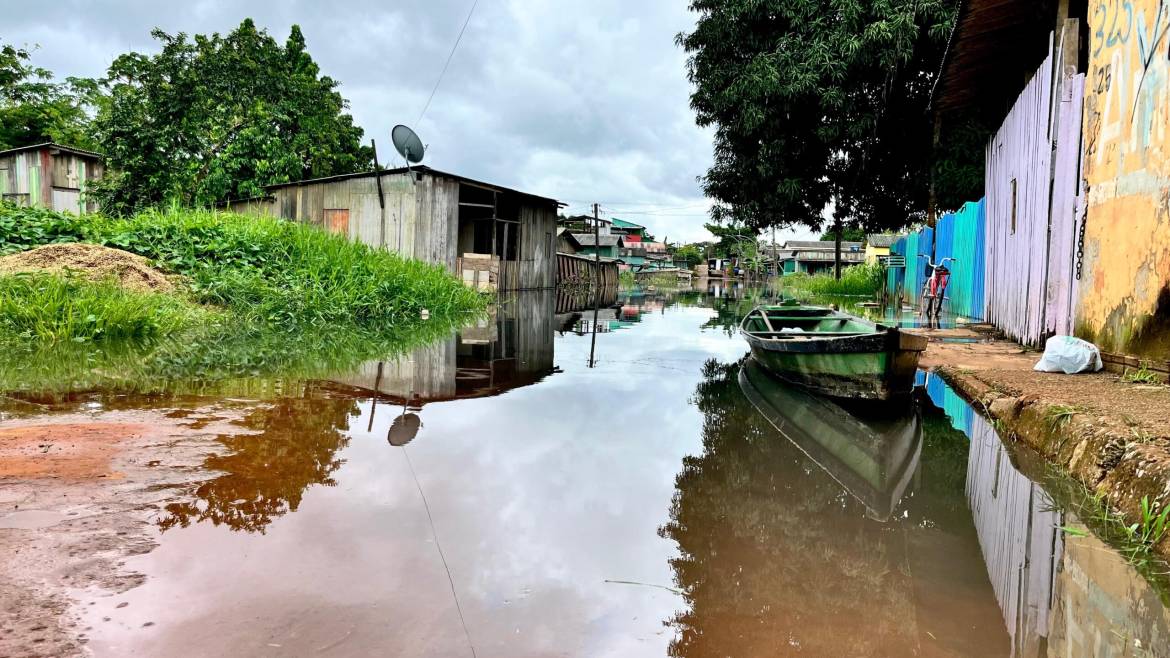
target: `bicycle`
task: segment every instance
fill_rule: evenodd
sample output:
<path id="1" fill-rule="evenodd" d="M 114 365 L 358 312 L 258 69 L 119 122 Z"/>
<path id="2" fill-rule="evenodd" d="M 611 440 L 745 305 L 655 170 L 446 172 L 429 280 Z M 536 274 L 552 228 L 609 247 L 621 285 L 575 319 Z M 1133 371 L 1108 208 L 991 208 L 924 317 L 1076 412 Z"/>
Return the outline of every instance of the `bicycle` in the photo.
<path id="1" fill-rule="evenodd" d="M 934 263 L 929 256 L 920 253 L 919 258 L 925 258 L 931 270 L 931 275 L 925 282 L 922 293 L 923 311 L 927 319 L 933 318 L 938 319 L 941 314 L 946 290 L 949 283 L 950 271 L 946 265 L 947 261 L 959 262 L 956 258 L 945 258 L 939 263 Z"/>

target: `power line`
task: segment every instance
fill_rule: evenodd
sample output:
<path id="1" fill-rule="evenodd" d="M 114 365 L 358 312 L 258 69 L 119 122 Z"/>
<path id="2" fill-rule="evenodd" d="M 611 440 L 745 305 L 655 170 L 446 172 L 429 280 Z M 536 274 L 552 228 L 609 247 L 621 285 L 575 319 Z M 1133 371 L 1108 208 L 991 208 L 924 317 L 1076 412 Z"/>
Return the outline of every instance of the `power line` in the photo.
<path id="1" fill-rule="evenodd" d="M 461 29 L 430 95 L 423 109 L 415 123 L 419 124 L 427 111 L 436 93 L 458 47 L 471 18 L 478 3 L 478 0 L 474 0 Z"/>
<path id="2" fill-rule="evenodd" d="M 452 575 L 439 541 L 430 509 L 426 497 L 408 454 L 406 450 L 406 446 L 402 446 L 402 453 L 405 457 L 409 469 L 422 499 L 434 541 L 446 573 L 458 615 L 473 658 L 476 658 L 477 654 L 465 621 L 464 616 L 453 581 Z"/>

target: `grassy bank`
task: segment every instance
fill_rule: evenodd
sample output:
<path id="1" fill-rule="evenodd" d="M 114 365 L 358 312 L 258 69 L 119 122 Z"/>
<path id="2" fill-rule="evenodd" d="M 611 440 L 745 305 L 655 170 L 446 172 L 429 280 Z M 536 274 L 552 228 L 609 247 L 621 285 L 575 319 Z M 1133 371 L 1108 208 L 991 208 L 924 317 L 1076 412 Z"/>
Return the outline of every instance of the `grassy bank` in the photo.
<path id="1" fill-rule="evenodd" d="M 119 369 L 146 377 L 211 377 L 278 373 L 312 363 L 311 371 L 330 367 L 328 361 L 352 361 L 377 357 L 437 332 L 445 334 L 483 309 L 487 301 L 437 266 L 405 259 L 308 226 L 279 220 L 184 209 L 148 212 L 129 218 L 70 215 L 4 205 L 0 207 L 0 256 L 48 244 L 78 242 L 101 245 L 143 256 L 177 283 L 169 292 L 135 292 L 108 281 L 89 282 L 71 275 L 2 275 L 0 281 L 0 346 L 14 357 L 0 367 L 0 388 L 45 386 L 54 380 L 91 383 L 93 374 Z M 93 347 L 75 346 L 87 342 L 100 343 Z"/>
<path id="2" fill-rule="evenodd" d="M 832 271 L 811 275 L 800 273 L 785 276 L 780 279 L 780 287 L 818 295 L 860 295 L 871 296 L 877 294 L 884 284 L 885 271 L 879 264 L 862 264 L 843 268 L 841 279 L 837 280 Z"/>

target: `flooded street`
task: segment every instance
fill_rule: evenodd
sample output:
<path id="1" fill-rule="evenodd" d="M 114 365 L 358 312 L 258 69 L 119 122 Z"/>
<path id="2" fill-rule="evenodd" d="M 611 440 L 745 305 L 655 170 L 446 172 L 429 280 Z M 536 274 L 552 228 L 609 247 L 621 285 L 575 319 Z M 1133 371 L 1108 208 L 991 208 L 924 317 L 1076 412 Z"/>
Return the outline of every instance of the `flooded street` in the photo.
<path id="1" fill-rule="evenodd" d="M 211 397 L 88 395 L 59 403 L 53 413 L 17 415 L 22 423 L 82 412 L 95 422 L 120 422 L 127 411 L 211 433 L 179 484 L 159 485 L 148 531 L 156 547 L 125 556 L 116 568 L 142 577 L 121 594 L 90 585 L 70 590 L 89 651 L 98 656 L 322 655 L 469 656 L 1074 655 L 1167 656 L 1170 634 L 1165 598 L 1040 485 L 1024 475 L 991 426 L 938 378 L 923 373 L 921 395 L 905 408 L 846 408 L 774 382 L 751 361 L 733 325 L 755 302 L 717 286 L 703 292 L 626 294 L 594 315 L 544 292 L 515 296 L 480 325 L 404 358 L 313 382 L 253 383 L 234 394 Z M 0 522 L 0 531 L 35 533 L 62 519 L 44 513 Z"/>

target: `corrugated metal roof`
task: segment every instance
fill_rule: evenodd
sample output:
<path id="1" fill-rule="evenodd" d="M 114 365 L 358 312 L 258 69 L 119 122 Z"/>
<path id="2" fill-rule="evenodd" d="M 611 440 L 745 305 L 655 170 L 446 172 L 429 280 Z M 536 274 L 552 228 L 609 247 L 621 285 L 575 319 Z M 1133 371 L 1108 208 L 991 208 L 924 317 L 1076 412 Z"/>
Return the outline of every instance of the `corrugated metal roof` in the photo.
<path id="1" fill-rule="evenodd" d="M 98 153 L 51 142 L 42 143 L 9 149 L 0 151 L 0 156 L 27 151 L 38 150 L 48 147 L 57 149 L 77 155 L 99 159 L 103 159 L 105 155 Z"/>
<path id="2" fill-rule="evenodd" d="M 888 234 L 871 234 L 867 236 L 867 242 L 869 246 L 880 248 L 887 248 L 891 246 L 900 238 L 905 236 Z"/>
<path id="3" fill-rule="evenodd" d="M 597 236 L 597 241 L 592 233 L 573 233 L 572 235 L 583 247 L 591 247 L 599 244 L 603 247 L 616 246 L 621 247 L 625 246 L 624 242 L 619 235 L 603 235 Z"/>
<path id="4" fill-rule="evenodd" d="M 388 175 L 397 175 L 409 172 L 447 178 L 501 192 L 516 194 L 562 206 L 566 205 L 554 199 L 501 186 L 434 169 L 424 165 L 420 165 L 407 168 L 383 169 L 375 171 L 360 172 L 272 185 L 265 187 L 267 191 L 292 186 L 298 186 L 324 183 L 359 178 L 372 177 L 377 174 Z"/>

